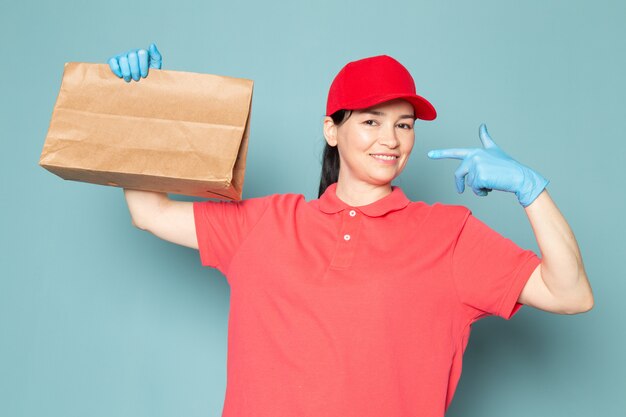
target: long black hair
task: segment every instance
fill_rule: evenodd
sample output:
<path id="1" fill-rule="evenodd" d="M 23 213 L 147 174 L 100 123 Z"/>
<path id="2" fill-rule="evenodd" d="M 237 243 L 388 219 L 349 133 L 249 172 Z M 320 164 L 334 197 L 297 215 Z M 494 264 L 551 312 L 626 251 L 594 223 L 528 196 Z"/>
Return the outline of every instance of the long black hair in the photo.
<path id="1" fill-rule="evenodd" d="M 340 166 L 340 160 L 337 146 L 330 146 L 327 142 L 323 151 L 322 160 L 322 165 L 318 199 L 323 194 L 328 186 L 338 181 L 338 178 Z M 341 109 L 329 116 L 333 119 L 334 124 L 338 126 L 342 124 L 349 118 L 353 111 Z"/>

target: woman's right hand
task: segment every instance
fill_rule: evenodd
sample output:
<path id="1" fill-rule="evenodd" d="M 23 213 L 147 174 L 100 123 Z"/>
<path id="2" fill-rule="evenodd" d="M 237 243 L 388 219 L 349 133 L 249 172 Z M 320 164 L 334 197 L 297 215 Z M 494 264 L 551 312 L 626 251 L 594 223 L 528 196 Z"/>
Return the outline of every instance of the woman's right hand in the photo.
<path id="1" fill-rule="evenodd" d="M 118 55 L 112 57 L 107 61 L 113 73 L 127 82 L 130 82 L 131 78 L 136 81 L 140 81 L 140 77 L 147 77 L 149 68 L 161 69 L 162 57 L 156 46 L 153 42 L 148 49 L 133 49 Z"/>

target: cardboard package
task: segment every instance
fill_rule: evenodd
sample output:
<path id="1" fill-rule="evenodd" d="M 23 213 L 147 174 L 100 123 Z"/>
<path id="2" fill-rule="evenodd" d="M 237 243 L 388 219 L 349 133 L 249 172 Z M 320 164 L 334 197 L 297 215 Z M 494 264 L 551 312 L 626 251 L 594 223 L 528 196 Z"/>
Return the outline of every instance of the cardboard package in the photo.
<path id="1" fill-rule="evenodd" d="M 127 83 L 113 74 L 107 64 L 66 63 L 62 82 L 39 163 L 44 168 L 64 179 L 127 188 L 232 200 L 241 200 L 246 162 L 253 84 L 252 80 L 205 74 L 151 69 L 147 78 Z"/>

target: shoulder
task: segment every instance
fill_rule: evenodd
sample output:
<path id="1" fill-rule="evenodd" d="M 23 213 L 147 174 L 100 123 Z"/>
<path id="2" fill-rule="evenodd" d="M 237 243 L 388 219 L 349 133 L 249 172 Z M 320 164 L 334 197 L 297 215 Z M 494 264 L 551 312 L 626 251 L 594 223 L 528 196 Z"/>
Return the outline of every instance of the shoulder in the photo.
<path id="1" fill-rule="evenodd" d="M 412 213 L 420 213 L 421 222 L 423 227 L 434 233 L 441 234 L 446 234 L 450 233 L 454 234 L 460 230 L 471 215 L 471 210 L 465 206 L 459 205 L 446 204 L 438 202 L 431 204 L 419 201 L 409 203 L 407 210 Z"/>
<path id="2" fill-rule="evenodd" d="M 447 220 L 465 217 L 472 212 L 466 207 L 461 205 L 443 204 L 445 203 L 436 202 L 432 204 L 429 204 L 423 201 L 416 201 L 410 200 L 400 186 L 394 186 L 394 193 L 398 193 L 397 201 L 404 202 L 404 204 L 398 204 L 401 205 L 406 205 L 402 211 L 411 213 L 412 214 L 419 212 L 424 215 L 434 218 L 449 219 Z"/>
<path id="3" fill-rule="evenodd" d="M 442 218 L 454 221 L 467 218 L 471 213 L 470 209 L 462 205 L 455 205 L 440 203 L 438 202 L 431 205 L 431 212 L 433 216 L 442 217 Z"/>
<path id="4" fill-rule="evenodd" d="M 214 203 L 230 205 L 247 206 L 283 206 L 293 204 L 295 204 L 300 201 L 304 201 L 304 196 L 300 194 L 286 193 L 282 194 L 278 193 L 263 196 L 249 197 L 239 200 L 225 200 L 211 201 L 211 200 L 199 202 L 209 204 Z"/>
<path id="5" fill-rule="evenodd" d="M 279 208 L 294 207 L 306 202 L 304 195 L 295 193 L 275 193 L 260 198 L 264 199 L 269 206 Z"/>
<path id="6" fill-rule="evenodd" d="M 253 205 L 262 206 L 266 212 L 276 212 L 285 215 L 290 212 L 294 212 L 304 205 L 306 202 L 304 195 L 293 193 L 275 193 L 269 195 L 258 197 L 249 198 L 241 201 L 240 204 L 247 205 Z"/>
<path id="7" fill-rule="evenodd" d="M 251 197 L 247 197 L 241 200 L 212 200 L 198 201 L 194 202 L 194 210 L 200 213 L 204 213 L 212 215 L 217 214 L 225 214 L 223 215 L 233 214 L 250 215 L 258 217 L 269 211 L 289 212 L 289 207 L 296 207 L 300 201 L 304 201 L 304 196 L 296 194 L 270 194 L 270 195 Z"/>
<path id="8" fill-rule="evenodd" d="M 454 221 L 458 219 L 463 219 L 470 215 L 471 215 L 471 210 L 463 205 L 456 205 L 437 202 L 431 204 L 421 201 L 409 201 L 406 209 L 411 212 L 421 212 L 433 219 L 440 219 L 446 221 Z"/>

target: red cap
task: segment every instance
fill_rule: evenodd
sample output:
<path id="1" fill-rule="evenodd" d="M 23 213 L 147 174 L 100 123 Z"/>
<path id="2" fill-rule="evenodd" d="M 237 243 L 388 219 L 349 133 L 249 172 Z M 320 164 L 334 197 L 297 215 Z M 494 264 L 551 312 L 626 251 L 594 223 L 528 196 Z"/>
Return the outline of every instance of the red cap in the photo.
<path id="1" fill-rule="evenodd" d="M 341 109 L 352 110 L 367 108 L 383 102 L 398 98 L 402 98 L 408 101 L 413 105 L 416 118 L 424 120 L 432 120 L 436 118 L 436 111 L 432 104 L 424 98 L 416 94 L 415 84 L 411 75 L 405 67 L 392 57 L 385 55 L 380 55 L 351 62 L 344 66 L 332 82 L 329 92 L 327 102 L 326 117 Z"/>

